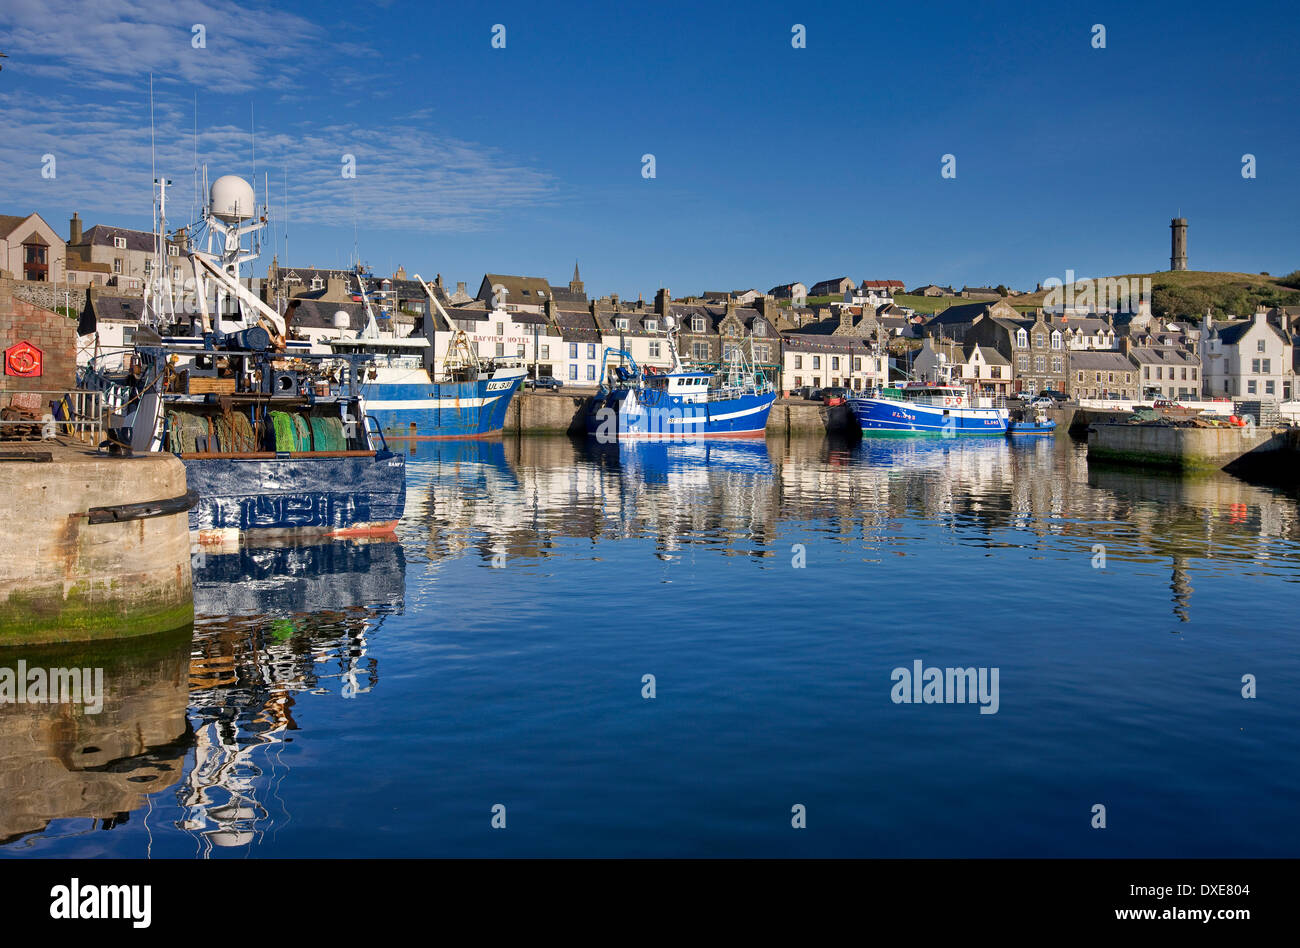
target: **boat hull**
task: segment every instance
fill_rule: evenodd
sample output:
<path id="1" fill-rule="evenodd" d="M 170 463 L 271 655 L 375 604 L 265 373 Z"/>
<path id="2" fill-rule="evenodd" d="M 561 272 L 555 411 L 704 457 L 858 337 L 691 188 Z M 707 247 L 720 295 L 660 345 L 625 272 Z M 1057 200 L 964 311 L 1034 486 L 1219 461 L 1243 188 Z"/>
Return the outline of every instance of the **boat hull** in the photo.
<path id="1" fill-rule="evenodd" d="M 392 533 L 405 507 L 405 460 L 402 455 L 383 450 L 349 456 L 313 456 L 309 454 L 258 458 L 182 456 L 190 489 L 198 492 L 200 499 L 189 515 L 191 533 L 198 533 L 200 540 L 227 538 L 237 531 L 240 537 L 305 535 L 370 536 Z"/>
<path id="2" fill-rule="evenodd" d="M 850 399 L 850 406 L 864 434 L 875 433 L 958 435 L 1005 435 L 1008 424 L 1008 414 L 1005 409 L 960 407 L 946 408 L 884 398 L 865 397 Z"/>
<path id="3" fill-rule="evenodd" d="M 769 413 L 776 396 L 774 392 L 741 395 L 730 399 L 705 402 L 689 402 L 663 397 L 654 405 L 643 405 L 633 391 L 615 391 L 593 403 L 586 420 L 588 434 L 606 442 L 614 440 L 688 440 L 706 437 L 726 438 L 761 437 L 765 432 Z"/>
<path id="4" fill-rule="evenodd" d="M 386 437 L 432 439 L 479 437 L 500 431 L 504 426 L 509 405 L 524 375 L 499 377 L 464 382 L 428 383 L 395 383 L 371 382 L 366 385 L 366 412 L 375 420 Z"/>
<path id="5" fill-rule="evenodd" d="M 1043 424 L 1016 422 L 1011 422 L 1007 430 L 1008 436 L 1050 435 L 1054 434 L 1056 427 L 1055 422 L 1050 421 Z"/>

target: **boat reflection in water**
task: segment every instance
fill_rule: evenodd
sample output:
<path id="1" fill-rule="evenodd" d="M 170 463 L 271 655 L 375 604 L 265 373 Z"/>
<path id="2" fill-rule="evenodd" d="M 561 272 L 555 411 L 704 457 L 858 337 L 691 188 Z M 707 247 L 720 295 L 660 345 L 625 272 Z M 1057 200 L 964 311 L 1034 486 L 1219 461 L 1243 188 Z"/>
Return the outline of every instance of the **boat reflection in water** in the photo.
<path id="1" fill-rule="evenodd" d="M 190 631 L 189 626 L 163 635 L 73 646 L 8 649 L 0 653 L 0 674 L 15 675 L 21 669 L 102 669 L 102 689 L 92 686 L 103 705 L 89 704 L 85 700 L 56 703 L 0 703 L 0 843 L 41 851 L 35 834 L 67 841 L 124 824 L 146 805 L 149 796 L 180 781 L 191 736 L 186 717 Z"/>
<path id="2" fill-rule="evenodd" d="M 288 822 L 287 812 L 272 813 L 267 802 L 289 769 L 282 751 L 298 727 L 293 714 L 302 693 L 351 699 L 371 692 L 379 682 L 378 660 L 368 654 L 368 639 L 388 616 L 404 611 L 405 560 L 401 544 L 391 539 L 244 547 L 229 553 L 204 553 L 194 570 L 196 617 L 192 657 L 189 665 L 190 717 L 195 743 L 194 760 L 177 795 L 182 814 L 176 825 L 198 841 L 200 855 L 210 855 L 214 848 L 241 848 L 259 841 L 267 828 Z"/>

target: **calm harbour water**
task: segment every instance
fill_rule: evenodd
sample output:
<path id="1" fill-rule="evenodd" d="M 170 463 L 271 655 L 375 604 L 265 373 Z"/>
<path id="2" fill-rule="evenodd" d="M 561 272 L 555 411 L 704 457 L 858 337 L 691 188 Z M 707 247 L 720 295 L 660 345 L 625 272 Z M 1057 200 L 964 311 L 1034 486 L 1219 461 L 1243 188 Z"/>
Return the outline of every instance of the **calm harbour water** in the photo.
<path id="1" fill-rule="evenodd" d="M 1189 479 L 1088 466 L 1085 447 L 1064 437 L 1019 445 L 999 439 L 812 441 L 609 448 L 545 438 L 410 445 L 408 507 L 397 541 L 284 546 L 210 557 L 196 574 L 197 627 L 110 654 L 86 648 L 15 660 L 103 666 L 109 694 L 102 714 L 85 717 L 66 708 L 0 707 L 0 856 L 1291 856 L 1300 855 L 1300 630 L 1300 509 L 1295 494 L 1220 475 Z M 913 664 L 999 668 L 999 711 L 983 715 L 976 704 L 894 704 L 891 672 Z M 791 828 L 793 805 L 806 806 L 807 829 Z M 1258 698 L 1242 698 L 1242 676 L 1257 677 Z M 1106 806 L 1106 829 L 1090 827 L 1095 803 Z M 491 828 L 493 805 L 506 806 L 506 829 Z M 655 698 L 643 699 L 643 675 L 654 675 Z"/>

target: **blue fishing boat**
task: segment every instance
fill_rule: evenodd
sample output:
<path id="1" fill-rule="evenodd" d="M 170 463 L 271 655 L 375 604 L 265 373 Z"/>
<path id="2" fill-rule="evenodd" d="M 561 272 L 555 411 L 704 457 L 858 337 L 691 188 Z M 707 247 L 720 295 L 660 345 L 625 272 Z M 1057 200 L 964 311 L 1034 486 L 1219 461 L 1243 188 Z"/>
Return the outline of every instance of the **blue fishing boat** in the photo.
<path id="1" fill-rule="evenodd" d="M 1007 432 L 1009 414 L 1006 408 L 996 404 L 993 398 L 980 398 L 973 401 L 965 387 L 957 384 L 921 381 L 911 381 L 891 385 L 870 393 L 850 398 L 849 404 L 864 434 L 879 433 L 959 435 L 1003 435 Z"/>
<path id="2" fill-rule="evenodd" d="M 588 434 L 605 443 L 617 440 L 648 439 L 684 440 L 705 437 L 755 437 L 764 434 L 769 412 L 777 394 L 771 380 L 755 369 L 739 345 L 731 348 L 728 361 L 720 371 L 687 368 L 682 362 L 676 343 L 674 326 L 668 328 L 669 349 L 674 367 L 666 372 L 656 372 L 638 366 L 628 351 L 606 348 L 602 360 L 602 383 L 585 419 Z M 623 365 L 610 365 L 610 356 L 622 357 Z"/>
<path id="3" fill-rule="evenodd" d="M 504 426 L 509 405 L 528 371 L 519 361 L 481 361 L 463 330 L 456 329 L 442 364 L 436 365 L 434 346 L 428 334 L 434 325 L 431 319 L 425 319 L 426 333 L 403 337 L 386 337 L 379 332 L 363 283 L 358 276 L 368 315 L 367 325 L 356 338 L 331 340 L 331 351 L 342 354 L 366 354 L 371 360 L 364 385 L 367 409 L 385 436 L 393 438 L 441 439 L 478 437 L 499 432 Z M 415 274 L 431 301 L 449 325 L 455 325 L 427 284 Z"/>
<path id="4" fill-rule="evenodd" d="M 249 217 L 256 204 L 251 185 L 232 175 L 214 182 L 203 217 L 208 227 L 207 250 L 192 249 L 189 256 L 195 275 L 196 331 L 184 344 L 167 344 L 158 329 L 178 322 L 159 305 L 171 295 L 151 286 L 146 292 L 145 312 L 125 364 L 110 368 L 93 360 L 80 372 L 81 387 L 100 392 L 108 410 L 106 450 L 112 453 L 171 452 L 184 463 L 189 491 L 199 497 L 189 513 L 190 529 L 199 542 L 242 545 L 259 536 L 359 536 L 392 534 L 405 506 L 405 460 L 390 450 L 367 412 L 361 390 L 362 375 L 370 372 L 365 354 L 323 355 L 289 351 L 282 317 L 258 298 L 240 279 L 239 266 L 256 255 L 242 246 L 242 239 L 265 225 L 266 217 Z M 150 273 L 166 273 L 159 252 Z"/>

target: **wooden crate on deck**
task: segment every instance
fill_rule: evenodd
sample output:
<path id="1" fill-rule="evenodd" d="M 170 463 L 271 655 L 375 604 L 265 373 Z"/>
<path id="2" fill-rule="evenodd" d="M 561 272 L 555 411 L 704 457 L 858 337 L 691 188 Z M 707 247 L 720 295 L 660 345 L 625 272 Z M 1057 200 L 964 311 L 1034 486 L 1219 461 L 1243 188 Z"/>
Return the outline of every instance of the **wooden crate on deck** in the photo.
<path id="1" fill-rule="evenodd" d="M 230 378 L 192 377 L 188 379 L 189 394 L 207 394 L 211 393 L 222 394 L 234 394 L 236 390 L 236 379 Z"/>

